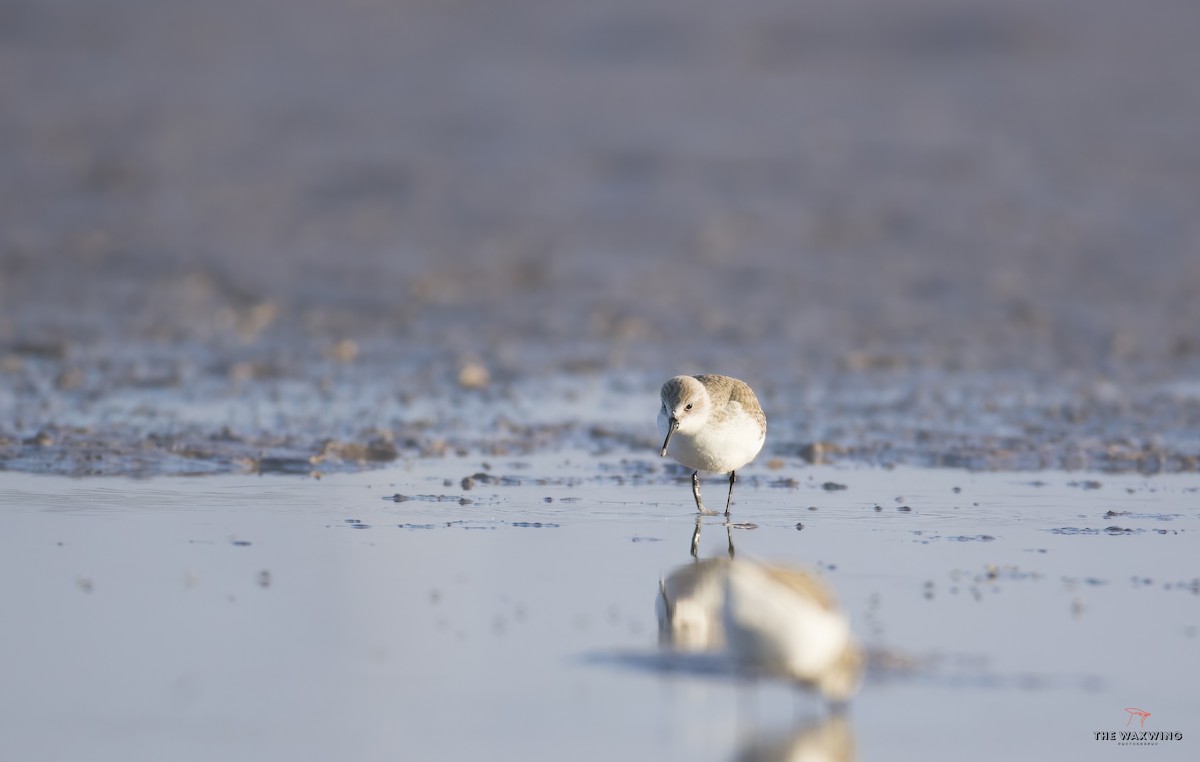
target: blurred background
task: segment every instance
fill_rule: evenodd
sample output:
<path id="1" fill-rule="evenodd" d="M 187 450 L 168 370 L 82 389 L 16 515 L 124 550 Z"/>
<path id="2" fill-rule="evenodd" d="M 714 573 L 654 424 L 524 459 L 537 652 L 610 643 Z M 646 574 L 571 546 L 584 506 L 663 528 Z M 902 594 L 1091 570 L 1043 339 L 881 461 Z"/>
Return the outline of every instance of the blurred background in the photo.
<path id="1" fill-rule="evenodd" d="M 385 440 L 412 422 L 413 399 L 434 399 L 446 385 L 469 388 L 571 374 L 643 373 L 656 384 L 676 372 L 718 371 L 751 378 L 782 408 L 790 389 L 841 386 L 846 375 L 907 374 L 944 389 L 966 384 L 976 407 L 1013 390 L 1063 388 L 1126 411 L 1175 390 L 1157 422 L 1200 419 L 1194 381 L 1200 362 L 1200 87 L 1200 6 L 1184 0 L 812 0 L 611 0 L 343 0 L 153 0 L 3 0 L 0 4 L 0 359 L 0 464 L 39 469 L 49 447 L 81 432 L 179 437 L 185 428 L 235 441 L 267 429 L 282 443 L 296 419 L 170 406 L 209 383 L 243 399 L 264 384 L 291 379 L 331 399 L 362 398 L 364 385 L 384 384 L 374 403 Z M 311 404 L 302 451 L 327 431 L 372 412 Z M 786 447 L 842 436 L 844 421 L 825 421 L 796 432 Z M 140 423 L 124 392 L 176 423 Z M 794 395 L 790 415 L 838 408 Z"/>
<path id="2" fill-rule="evenodd" d="M 1195 660 L 1195 476 L 1200 464 L 1200 2 L 1170 0 L 0 0 L 0 519 L 0 598 L 11 613 L 0 632 L 0 758 L 456 758 L 688 758 L 803 756 L 924 759 L 1096 756 L 1095 730 L 1124 730 L 1130 705 L 1154 713 L 1146 730 L 1187 732 L 1191 751 L 1197 694 L 1177 669 Z M 655 640 L 652 606 L 695 531 L 686 471 L 658 456 L 658 387 L 670 375 L 708 371 L 742 377 L 758 391 L 769 419 L 766 449 L 739 477 L 734 525 L 708 527 L 698 556 L 761 557 L 822 573 L 876 664 L 851 719 L 804 727 L 804 699 L 765 692 L 757 735 L 732 684 L 635 664 Z M 26 475 L 301 474 L 379 468 L 325 479 L 73 480 Z M 841 466 L 940 465 L 941 470 Z"/>

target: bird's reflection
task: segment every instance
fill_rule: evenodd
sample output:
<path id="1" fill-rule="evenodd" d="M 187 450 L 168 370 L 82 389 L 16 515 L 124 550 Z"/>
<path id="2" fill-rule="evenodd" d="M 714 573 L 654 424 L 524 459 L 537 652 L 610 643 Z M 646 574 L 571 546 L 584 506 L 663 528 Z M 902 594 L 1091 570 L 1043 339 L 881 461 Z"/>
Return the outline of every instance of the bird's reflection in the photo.
<path id="1" fill-rule="evenodd" d="M 659 627 L 659 644 L 685 652 L 717 651 L 725 647 L 724 627 L 720 617 L 724 601 L 729 559 L 715 558 L 695 562 L 680 567 L 659 582 L 659 594 L 656 605 Z"/>
<path id="2" fill-rule="evenodd" d="M 734 758 L 735 762 L 776 762 L 797 761 L 812 762 L 852 762 L 855 758 L 855 746 L 853 732 L 845 715 L 840 713 L 827 716 L 822 720 L 803 723 L 789 730 L 750 736 L 744 740 Z"/>
<path id="3" fill-rule="evenodd" d="M 695 520 L 695 524 L 690 543 L 690 554 L 693 558 L 698 559 L 698 549 L 703 525 L 702 522 L 703 516 L 697 515 Z M 727 549 L 729 558 L 733 558 L 735 554 L 732 532 L 733 525 L 729 519 L 726 519 L 724 523 L 727 536 Z"/>
<path id="4" fill-rule="evenodd" d="M 739 675 L 757 678 L 782 678 L 817 691 L 833 708 L 840 708 L 856 693 L 861 682 L 864 662 L 863 654 L 829 588 L 813 573 L 785 566 L 744 560 L 717 558 L 693 562 L 678 568 L 660 582 L 656 608 L 659 622 L 660 644 L 681 652 L 719 652 Z"/>

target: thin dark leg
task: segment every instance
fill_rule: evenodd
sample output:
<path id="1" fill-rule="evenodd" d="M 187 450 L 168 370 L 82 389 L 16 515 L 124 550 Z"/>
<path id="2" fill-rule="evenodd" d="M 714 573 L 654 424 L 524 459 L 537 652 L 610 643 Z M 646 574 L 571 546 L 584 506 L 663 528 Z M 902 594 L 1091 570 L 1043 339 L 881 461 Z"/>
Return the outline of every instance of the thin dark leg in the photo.
<path id="1" fill-rule="evenodd" d="M 732 524 L 727 520 L 725 524 L 725 527 L 727 531 L 728 549 L 728 554 L 731 560 L 735 558 L 735 550 L 732 535 Z"/>
<path id="2" fill-rule="evenodd" d="M 700 483 L 697 470 L 692 475 L 692 484 L 693 494 L 698 512 L 703 515 L 715 515 L 716 512 L 706 509 L 703 505 L 700 493 Z"/>
<path id="3" fill-rule="evenodd" d="M 726 517 L 730 515 L 730 510 L 733 486 L 736 480 L 736 473 L 731 470 L 729 481 L 729 490 L 725 512 Z"/>

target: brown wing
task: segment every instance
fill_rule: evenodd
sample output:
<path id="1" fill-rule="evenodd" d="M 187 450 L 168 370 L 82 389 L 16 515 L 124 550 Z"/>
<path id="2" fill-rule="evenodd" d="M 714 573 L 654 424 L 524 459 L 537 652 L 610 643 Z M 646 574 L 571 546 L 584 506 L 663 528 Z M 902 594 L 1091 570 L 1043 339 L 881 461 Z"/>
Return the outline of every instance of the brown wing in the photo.
<path id="1" fill-rule="evenodd" d="M 749 385 L 738 379 L 727 376 L 712 374 L 702 374 L 693 376 L 707 386 L 715 410 L 720 410 L 728 406 L 731 401 L 739 403 L 745 412 L 752 416 L 758 423 L 764 435 L 766 431 L 766 422 L 765 415 L 755 394 Z"/>

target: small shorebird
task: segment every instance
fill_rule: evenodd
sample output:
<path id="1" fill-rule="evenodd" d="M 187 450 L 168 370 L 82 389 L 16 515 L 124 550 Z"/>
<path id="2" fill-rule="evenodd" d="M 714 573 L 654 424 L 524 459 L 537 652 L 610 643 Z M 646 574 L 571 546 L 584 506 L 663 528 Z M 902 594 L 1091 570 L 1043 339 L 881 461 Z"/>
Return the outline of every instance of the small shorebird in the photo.
<path id="1" fill-rule="evenodd" d="M 765 415 L 752 389 L 743 381 L 723 375 L 681 376 L 667 380 L 660 390 L 661 406 L 657 419 L 658 431 L 665 439 L 659 456 L 669 455 L 687 468 L 693 469 L 692 486 L 697 509 L 702 514 L 712 515 L 716 513 L 705 508 L 700 497 L 699 472 L 729 473 L 729 491 L 724 515 L 729 515 L 736 470 L 748 464 L 761 450 L 765 441 L 766 423 Z"/>

